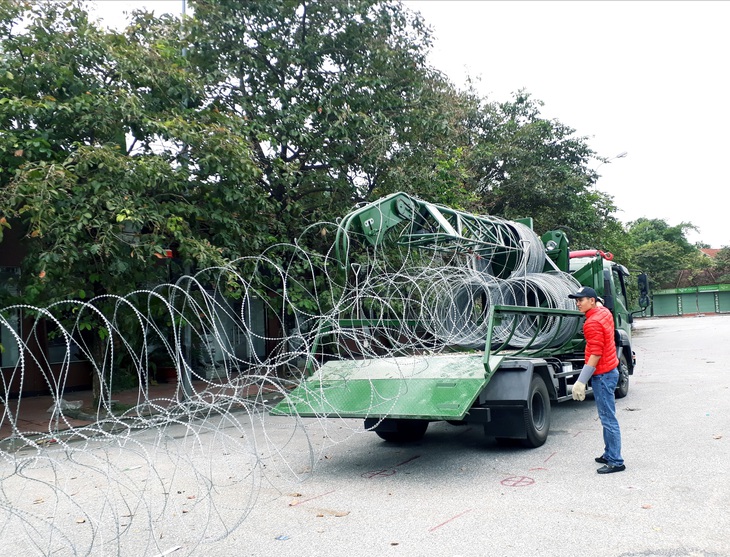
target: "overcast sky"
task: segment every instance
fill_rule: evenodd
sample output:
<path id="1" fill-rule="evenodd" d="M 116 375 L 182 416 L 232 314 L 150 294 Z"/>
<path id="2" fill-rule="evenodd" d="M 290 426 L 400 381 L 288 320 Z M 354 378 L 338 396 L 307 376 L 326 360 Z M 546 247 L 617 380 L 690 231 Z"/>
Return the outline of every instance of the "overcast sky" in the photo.
<path id="1" fill-rule="evenodd" d="M 730 244 L 728 177 L 728 154 L 730 150 L 730 81 L 727 77 L 730 53 L 730 1 L 574 1 L 510 1 L 406 0 L 405 5 L 421 13 L 434 30 L 435 44 L 430 63 L 448 75 L 457 86 L 463 86 L 467 76 L 479 79 L 477 89 L 494 101 L 509 100 L 511 93 L 523 88 L 544 103 L 543 116 L 556 119 L 576 130 L 598 154 L 610 158 L 627 151 L 627 155 L 600 166 L 598 188 L 612 196 L 620 211 L 617 216 L 625 222 L 641 217 L 665 219 L 671 226 L 690 221 L 701 230 L 688 236 L 691 242 L 701 241 L 717 248 Z M 181 13 L 183 0 L 97 0 L 98 15 L 118 20 L 123 10 L 143 6 L 162 12 Z"/>
<path id="2" fill-rule="evenodd" d="M 614 197 L 621 221 L 629 221 L 641 217 L 665 219 L 671 226 L 688 221 L 701 228 L 699 234 L 690 235 L 690 241 L 702 241 L 714 247 L 730 246 L 728 156 L 730 152 L 730 80 L 727 73 L 730 62 L 730 2 L 674 1 L 469 1 L 406 1 L 408 6 L 421 12 L 434 29 L 436 42 L 431 62 L 459 85 L 467 75 L 480 77 L 479 90 L 495 100 L 507 100 L 512 92 L 523 88 L 545 103 L 542 115 L 557 119 L 588 138 L 592 148 L 607 158 L 626 151 L 628 155 L 600 167 L 598 187 Z"/>

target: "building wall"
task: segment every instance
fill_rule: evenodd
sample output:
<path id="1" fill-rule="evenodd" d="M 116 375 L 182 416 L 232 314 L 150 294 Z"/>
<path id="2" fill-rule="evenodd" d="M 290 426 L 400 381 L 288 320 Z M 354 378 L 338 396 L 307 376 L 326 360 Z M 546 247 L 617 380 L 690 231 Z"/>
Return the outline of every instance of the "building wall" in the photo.
<path id="1" fill-rule="evenodd" d="M 718 284 L 687 288 L 661 290 L 653 292 L 651 311 L 653 316 L 670 316 L 719 313 L 730 313 L 730 284 Z"/>
<path id="2" fill-rule="evenodd" d="M 90 363 L 74 354 L 65 359 L 65 348 L 60 355 L 53 342 L 49 341 L 46 322 L 27 315 L 24 310 L 18 308 L 0 312 L 0 371 L 3 383 L 0 387 L 0 398 L 5 400 L 23 395 L 28 396 L 53 393 L 61 396 L 61 391 L 65 392 L 90 388 L 92 379 Z M 3 231 L 3 240 L 0 244 L 0 288 L 7 288 L 11 293 L 15 293 L 15 283 L 20 272 L 20 266 L 26 253 L 22 235 L 22 226 L 14 222 L 12 227 Z M 21 339 L 23 348 L 18 344 L 15 334 Z"/>

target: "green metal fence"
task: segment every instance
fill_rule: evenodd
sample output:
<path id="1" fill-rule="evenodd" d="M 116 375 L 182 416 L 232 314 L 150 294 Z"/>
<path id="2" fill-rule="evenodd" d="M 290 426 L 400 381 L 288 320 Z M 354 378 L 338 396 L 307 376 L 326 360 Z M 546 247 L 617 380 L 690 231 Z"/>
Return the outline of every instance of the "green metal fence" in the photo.
<path id="1" fill-rule="evenodd" d="M 658 290 L 653 292 L 651 309 L 647 311 L 647 315 L 660 316 L 675 316 L 699 314 L 730 313 L 730 284 L 715 284 L 683 288 Z"/>

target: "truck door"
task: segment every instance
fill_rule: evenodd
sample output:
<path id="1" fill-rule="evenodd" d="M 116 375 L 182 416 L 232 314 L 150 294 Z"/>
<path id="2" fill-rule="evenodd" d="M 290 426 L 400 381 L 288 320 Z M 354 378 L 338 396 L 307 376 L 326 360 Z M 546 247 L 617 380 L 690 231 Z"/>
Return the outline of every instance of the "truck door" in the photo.
<path id="1" fill-rule="evenodd" d="M 617 319 L 617 323 L 620 328 L 624 328 L 625 324 L 624 322 L 628 322 L 628 304 L 626 288 L 624 279 L 625 275 L 622 271 L 621 267 L 614 265 L 612 268 L 612 275 L 615 289 L 614 312 Z"/>

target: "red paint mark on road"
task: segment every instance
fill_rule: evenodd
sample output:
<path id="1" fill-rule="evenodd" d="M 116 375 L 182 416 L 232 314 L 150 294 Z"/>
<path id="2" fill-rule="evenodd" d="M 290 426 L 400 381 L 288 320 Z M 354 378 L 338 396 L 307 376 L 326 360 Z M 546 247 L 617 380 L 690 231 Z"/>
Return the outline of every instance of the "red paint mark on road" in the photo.
<path id="1" fill-rule="evenodd" d="M 548 468 L 541 467 L 537 467 L 535 468 L 530 468 L 529 471 L 544 470 L 548 470 Z"/>
<path id="2" fill-rule="evenodd" d="M 447 520 L 429 529 L 429 533 L 441 527 L 462 516 L 470 512 L 471 512 L 472 509 L 467 509 L 467 510 L 450 518 Z"/>
<path id="3" fill-rule="evenodd" d="M 400 463 L 395 466 L 396 468 L 402 466 L 411 462 L 418 458 L 420 458 L 420 455 L 416 455 Z"/>
<path id="4" fill-rule="evenodd" d="M 535 480 L 532 478 L 524 476 L 511 476 L 499 482 L 503 485 L 509 487 L 523 487 L 531 485 L 535 483 Z"/>
<path id="5" fill-rule="evenodd" d="M 544 464 L 545 463 L 549 460 L 554 456 L 558 453 L 557 452 L 553 452 L 549 457 L 544 460 Z"/>
<path id="6" fill-rule="evenodd" d="M 289 504 L 289 506 L 297 506 L 304 503 L 324 496 L 332 493 L 336 491 L 337 490 L 333 490 L 328 492 L 305 499 L 292 503 Z"/>

